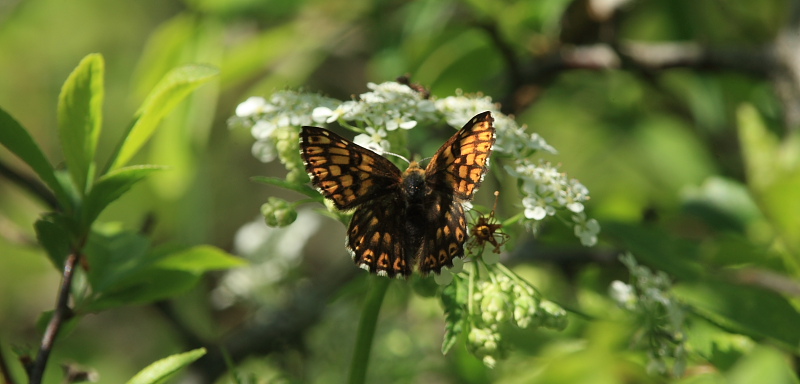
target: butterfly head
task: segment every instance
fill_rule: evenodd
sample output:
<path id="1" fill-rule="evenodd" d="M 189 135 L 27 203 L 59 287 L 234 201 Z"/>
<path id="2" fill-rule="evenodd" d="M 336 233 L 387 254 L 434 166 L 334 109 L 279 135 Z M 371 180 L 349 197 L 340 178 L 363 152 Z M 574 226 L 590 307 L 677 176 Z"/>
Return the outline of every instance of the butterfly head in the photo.
<path id="1" fill-rule="evenodd" d="M 425 172 L 416 161 L 411 161 L 408 168 L 402 175 L 402 180 L 403 188 L 401 189 L 406 196 L 409 203 L 422 203 L 424 197 L 426 192 L 425 176 Z"/>

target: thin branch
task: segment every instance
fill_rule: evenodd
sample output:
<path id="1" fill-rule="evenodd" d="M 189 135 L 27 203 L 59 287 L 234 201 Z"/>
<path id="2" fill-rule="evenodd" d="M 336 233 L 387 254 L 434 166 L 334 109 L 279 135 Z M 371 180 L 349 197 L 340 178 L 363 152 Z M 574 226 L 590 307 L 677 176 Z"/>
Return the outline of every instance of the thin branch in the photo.
<path id="1" fill-rule="evenodd" d="M 56 339 L 63 323 L 72 317 L 73 313 L 69 305 L 69 298 L 75 269 L 81 257 L 78 252 L 73 252 L 67 258 L 64 267 L 62 281 L 59 292 L 55 309 L 46 329 L 42 341 L 38 354 L 29 372 L 30 384 L 41 384 L 49 357 Z"/>
<path id="2" fill-rule="evenodd" d="M 526 90 L 543 88 L 556 79 L 558 74 L 564 71 L 580 69 L 595 70 L 626 69 L 648 74 L 675 68 L 687 68 L 703 71 L 732 71 L 767 79 L 781 64 L 771 45 L 745 48 L 739 47 L 714 47 L 691 43 L 647 43 L 627 41 L 615 46 L 604 44 L 598 44 L 575 46 L 563 46 L 546 54 L 531 59 L 531 64 L 522 70 L 522 81 L 516 84 L 503 104 L 511 109 L 503 112 L 510 113 L 518 113 L 525 109 L 534 100 L 529 97 L 519 100 L 520 95 L 526 95 Z"/>
<path id="3" fill-rule="evenodd" d="M 32 193 L 44 202 L 55 211 L 60 211 L 61 207 L 60 204 L 53 193 L 42 183 L 36 179 L 20 173 L 9 167 L 1 161 L 0 164 L 0 176 L 2 176 Z"/>

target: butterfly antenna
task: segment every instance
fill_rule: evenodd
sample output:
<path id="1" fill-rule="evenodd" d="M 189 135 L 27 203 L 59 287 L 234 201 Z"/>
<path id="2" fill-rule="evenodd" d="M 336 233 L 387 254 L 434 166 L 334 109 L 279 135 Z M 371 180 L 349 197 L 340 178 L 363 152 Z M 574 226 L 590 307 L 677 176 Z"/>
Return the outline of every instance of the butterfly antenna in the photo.
<path id="1" fill-rule="evenodd" d="M 408 159 L 401 155 L 395 153 L 389 152 L 384 152 L 385 155 L 392 155 L 399 158 L 403 160 L 407 163 L 410 164 L 410 162 Z"/>

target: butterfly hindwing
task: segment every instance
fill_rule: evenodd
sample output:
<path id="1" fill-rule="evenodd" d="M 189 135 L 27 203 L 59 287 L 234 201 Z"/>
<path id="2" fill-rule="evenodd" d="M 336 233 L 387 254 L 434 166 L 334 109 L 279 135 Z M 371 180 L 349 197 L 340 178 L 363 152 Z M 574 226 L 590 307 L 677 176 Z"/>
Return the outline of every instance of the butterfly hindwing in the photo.
<path id="1" fill-rule="evenodd" d="M 369 200 L 395 191 L 401 176 L 400 170 L 387 159 L 332 132 L 321 128 L 305 126 L 301 132 L 301 154 L 304 161 L 306 170 L 312 179 L 312 184 L 319 189 L 323 196 L 331 200 L 338 209 L 351 209 Z"/>
<path id="2" fill-rule="evenodd" d="M 438 275 L 443 267 L 453 267 L 453 259 L 464 256 L 463 246 L 467 236 L 466 229 L 466 218 L 462 204 L 447 194 L 440 193 L 433 196 L 429 210 L 430 224 L 426 231 L 419 255 L 418 268 L 421 274 L 426 274 L 432 271 Z"/>
<path id="3" fill-rule="evenodd" d="M 431 190 L 436 191 L 452 190 L 455 197 L 465 201 L 471 200 L 474 193 L 479 187 L 488 168 L 489 158 L 495 139 L 495 130 L 490 112 L 484 112 L 475 116 L 460 130 L 447 141 L 435 154 L 426 168 L 427 182 Z"/>
<path id="4" fill-rule="evenodd" d="M 408 277 L 412 271 L 412 263 L 407 257 L 408 240 L 401 237 L 405 235 L 400 229 L 404 227 L 403 220 L 405 216 L 401 211 L 402 207 L 393 204 L 391 196 L 384 197 L 369 201 L 355 211 L 349 225 L 346 245 L 356 265 L 378 275 L 393 277 L 398 276 Z"/>

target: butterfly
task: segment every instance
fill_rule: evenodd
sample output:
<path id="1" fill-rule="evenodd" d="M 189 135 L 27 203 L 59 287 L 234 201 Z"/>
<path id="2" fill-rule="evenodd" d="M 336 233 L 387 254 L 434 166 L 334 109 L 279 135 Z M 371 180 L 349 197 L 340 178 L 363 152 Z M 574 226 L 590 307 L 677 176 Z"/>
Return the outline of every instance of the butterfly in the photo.
<path id="1" fill-rule="evenodd" d="M 470 201 L 484 178 L 495 139 L 492 114 L 487 111 L 474 116 L 467 124 L 443 144 L 424 169 L 416 162 L 411 162 L 407 169 L 403 172 L 387 159 L 328 130 L 319 127 L 303 126 L 300 135 L 301 155 L 313 185 L 340 210 L 354 210 L 347 232 L 346 245 L 357 266 L 377 275 L 392 277 L 410 277 L 414 264 L 423 276 L 432 271 L 438 275 L 443 267 L 452 267 L 454 258 L 464 256 L 464 244 L 467 238 L 467 226 L 463 203 Z"/>

